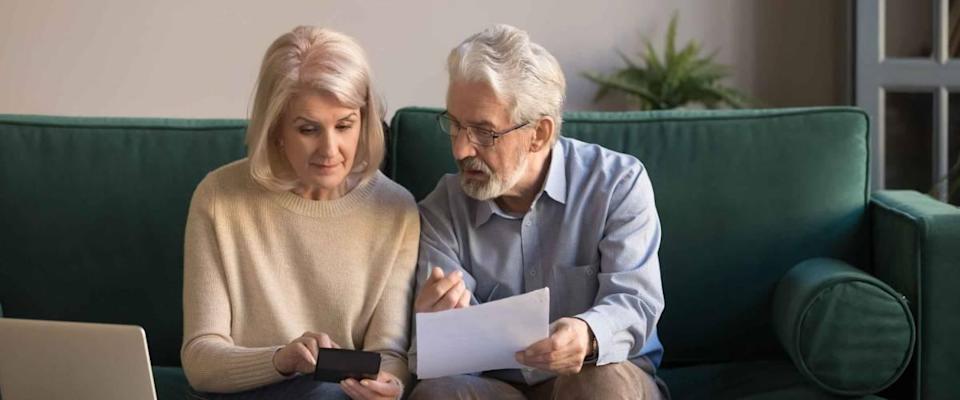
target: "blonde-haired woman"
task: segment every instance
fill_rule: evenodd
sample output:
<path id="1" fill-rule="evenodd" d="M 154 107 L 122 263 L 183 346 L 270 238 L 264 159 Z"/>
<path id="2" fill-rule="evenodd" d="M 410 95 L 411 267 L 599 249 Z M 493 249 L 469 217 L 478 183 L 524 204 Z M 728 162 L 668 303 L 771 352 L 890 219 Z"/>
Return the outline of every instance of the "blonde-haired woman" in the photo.
<path id="1" fill-rule="evenodd" d="M 371 87 L 368 62 L 358 43 L 341 33 L 313 27 L 299 27 L 275 40 L 264 56 L 247 134 L 248 157 L 224 166 L 208 174 L 198 186 L 191 202 L 185 237 L 184 284 L 184 339 L 181 355 L 184 372 L 200 398 L 314 398 L 399 399 L 409 378 L 407 371 L 408 324 L 419 235 L 418 213 L 412 195 L 377 171 L 385 150 L 380 107 Z M 381 374 L 374 380 L 347 380 L 337 384 L 312 381 L 318 349 L 338 347 L 378 352 L 382 355 Z"/>

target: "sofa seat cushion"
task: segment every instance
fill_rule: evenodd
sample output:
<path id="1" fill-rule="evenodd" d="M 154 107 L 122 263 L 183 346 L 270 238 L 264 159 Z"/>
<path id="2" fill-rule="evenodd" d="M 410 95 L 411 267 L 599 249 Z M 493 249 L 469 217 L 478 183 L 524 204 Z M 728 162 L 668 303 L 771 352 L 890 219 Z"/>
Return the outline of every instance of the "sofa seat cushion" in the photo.
<path id="1" fill-rule="evenodd" d="M 759 361 L 700 365 L 676 368 L 667 368 L 659 370 L 659 376 L 667 383 L 673 399 L 717 399 L 785 400 L 848 399 L 883 399 L 876 396 L 855 397 L 839 396 L 822 390 L 798 372 L 795 366 L 788 360 L 780 361 Z"/>
<path id="2" fill-rule="evenodd" d="M 180 400 L 189 398 L 190 387 L 181 367 L 163 367 L 153 366 L 153 376 L 158 400 Z"/>

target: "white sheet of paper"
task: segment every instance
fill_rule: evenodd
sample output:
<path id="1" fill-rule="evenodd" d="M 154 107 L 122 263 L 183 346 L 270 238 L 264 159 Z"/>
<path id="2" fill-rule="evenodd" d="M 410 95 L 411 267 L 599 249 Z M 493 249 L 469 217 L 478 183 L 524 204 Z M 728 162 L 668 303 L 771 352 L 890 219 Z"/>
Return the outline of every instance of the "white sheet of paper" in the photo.
<path id="1" fill-rule="evenodd" d="M 518 368 L 523 367 L 515 359 L 515 353 L 526 348 L 530 345 L 549 336 L 549 288 L 544 288 L 532 292 L 465 308 L 431 313 L 416 313 L 417 351 L 417 374 L 420 379 L 425 379 L 499 369 Z"/>

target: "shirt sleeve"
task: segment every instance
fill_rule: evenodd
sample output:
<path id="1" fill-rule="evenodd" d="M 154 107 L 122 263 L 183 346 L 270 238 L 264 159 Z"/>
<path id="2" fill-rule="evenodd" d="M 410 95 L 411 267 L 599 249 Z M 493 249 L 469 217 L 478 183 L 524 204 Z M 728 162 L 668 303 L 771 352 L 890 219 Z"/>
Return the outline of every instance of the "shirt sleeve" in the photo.
<path id="1" fill-rule="evenodd" d="M 478 302 L 475 295 L 476 282 L 474 278 L 460 263 L 460 248 L 453 224 L 452 212 L 446 188 L 447 182 L 445 177 L 440 182 L 435 190 L 422 201 L 419 206 L 421 224 L 419 250 L 416 277 L 417 284 L 416 295 L 418 295 L 423 285 L 429 276 L 433 266 L 440 267 L 446 275 L 461 270 L 466 288 L 472 293 L 471 304 L 476 305 Z M 411 346 L 408 354 L 410 371 L 416 374 L 416 365 L 417 355 L 415 314 L 411 338 Z"/>
<path id="2" fill-rule="evenodd" d="M 273 366 L 273 354 L 283 346 L 255 348 L 243 347 L 234 344 L 230 331 L 231 311 L 221 260 L 220 251 L 214 230 L 216 181 L 209 175 L 198 187 L 193 196 L 186 225 L 184 249 L 184 287 L 183 291 L 184 339 L 181 351 L 181 360 L 185 374 L 191 386 L 197 391 L 223 393 L 239 392 L 277 382 L 285 379 Z"/>
<path id="3" fill-rule="evenodd" d="M 656 210 L 651 182 L 643 166 L 638 163 L 629 168 L 617 182 L 612 191 L 606 222 L 599 245 L 600 261 L 599 288 L 594 307 L 576 316 L 586 322 L 596 337 L 598 345 L 597 365 L 621 362 L 640 355 L 647 340 L 654 331 L 664 307 L 664 301 L 658 256 L 661 234 L 659 218 Z"/>

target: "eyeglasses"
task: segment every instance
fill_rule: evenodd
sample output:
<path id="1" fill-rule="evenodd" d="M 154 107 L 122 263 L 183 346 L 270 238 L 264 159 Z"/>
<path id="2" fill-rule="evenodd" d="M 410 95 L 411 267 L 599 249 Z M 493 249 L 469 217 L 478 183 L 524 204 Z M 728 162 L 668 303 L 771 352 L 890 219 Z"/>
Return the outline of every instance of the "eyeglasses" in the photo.
<path id="1" fill-rule="evenodd" d="M 474 144 L 484 147 L 490 147 L 495 145 L 497 139 L 511 132 L 527 126 L 530 122 L 525 122 L 500 132 L 474 126 L 464 125 L 457 121 L 451 118 L 447 112 L 442 112 L 437 117 L 437 121 L 439 126 L 442 131 L 453 139 L 465 130 L 469 141 Z"/>

